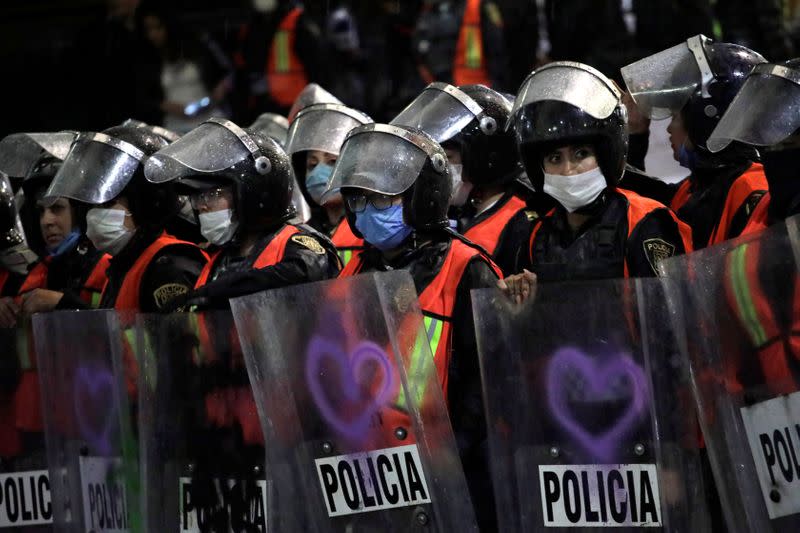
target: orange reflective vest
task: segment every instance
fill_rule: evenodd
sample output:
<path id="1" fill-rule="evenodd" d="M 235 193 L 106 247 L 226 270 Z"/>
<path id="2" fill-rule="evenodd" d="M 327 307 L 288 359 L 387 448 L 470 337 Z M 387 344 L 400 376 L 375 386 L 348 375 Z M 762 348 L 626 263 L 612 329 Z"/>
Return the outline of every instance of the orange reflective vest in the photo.
<path id="1" fill-rule="evenodd" d="M 691 196 L 691 181 L 687 178 L 682 182 L 672 199 L 669 206 L 672 211 L 676 212 L 680 209 L 687 203 Z"/>
<path id="2" fill-rule="evenodd" d="M 753 347 L 757 352 L 765 383 L 773 394 L 788 394 L 796 391 L 798 386 L 792 368 L 799 369 L 800 361 L 800 280 L 795 277 L 791 308 L 791 323 L 787 326 L 781 326 L 778 322 L 773 305 L 765 293 L 759 276 L 762 254 L 760 241 L 755 241 L 738 246 L 731 251 L 726 258 L 725 290 L 728 302 Z M 729 375 L 729 384 L 734 390 L 740 387 L 737 378 Z M 734 373 L 737 369 L 731 368 L 729 373 Z"/>
<path id="3" fill-rule="evenodd" d="M 347 266 L 351 260 L 359 255 L 364 248 L 364 240 L 358 237 L 354 234 L 347 218 L 344 218 L 334 230 L 331 236 L 331 240 L 335 246 L 338 254 L 343 266 Z"/>
<path id="4" fill-rule="evenodd" d="M 270 49 L 266 71 L 267 84 L 271 97 L 275 102 L 284 107 L 289 107 L 308 83 L 306 72 L 304 66 L 295 52 L 298 19 L 303 13 L 303 7 L 294 7 L 281 22 L 273 38 Z"/>
<path id="5" fill-rule="evenodd" d="M 768 191 L 761 199 L 751 213 L 750 218 L 741 235 L 745 235 L 762 231 L 769 227 L 769 218 L 768 214 L 770 201 L 770 194 Z"/>
<path id="6" fill-rule="evenodd" d="M 483 40 L 481 28 L 481 0 L 467 0 L 457 43 L 453 71 L 453 81 L 456 86 L 476 84 L 491 86 L 491 81 L 489 76 L 483 51 Z"/>
<path id="7" fill-rule="evenodd" d="M 452 351 L 452 322 L 458 286 L 469 263 L 482 253 L 458 240 L 453 240 L 443 263 L 438 273 L 419 296 L 419 303 L 424 319 L 424 324 L 440 383 L 446 401 L 447 385 L 447 372 Z M 358 257 L 347 265 L 341 272 L 339 278 L 358 274 L 363 266 L 362 258 Z M 409 374 L 414 375 L 416 366 L 426 364 L 423 354 L 414 352 L 417 360 L 411 362 Z M 486 257 L 497 276 L 502 279 L 502 274 L 499 268 Z"/>
<path id="8" fill-rule="evenodd" d="M 237 421 L 242 430 L 243 439 L 246 444 L 265 444 L 251 387 L 227 387 L 208 393 L 205 399 L 206 412 L 209 422 L 219 427 L 232 427 Z M 265 268 L 280 263 L 283 259 L 287 245 L 291 237 L 298 233 L 298 228 L 287 224 L 268 244 L 254 262 L 254 269 Z M 204 353 L 211 357 L 215 355 L 211 337 L 212 334 L 204 317 L 201 314 L 198 318 L 198 332 Z M 200 288 L 208 283 L 214 267 L 222 251 L 215 253 L 201 273 L 195 288 Z M 229 340 L 231 349 L 232 361 L 241 363 L 244 367 L 241 349 L 237 335 L 233 334 Z"/>
<path id="9" fill-rule="evenodd" d="M 95 265 L 89 275 L 84 282 L 79 294 L 79 297 L 94 310 L 99 306 L 101 294 L 107 282 L 106 273 L 111 258 L 108 254 L 104 254 Z M 50 259 L 46 258 L 35 266 L 29 273 L 19 291 L 22 294 L 38 288 L 46 289 Z"/>
<path id="10" fill-rule="evenodd" d="M 643 197 L 633 192 L 622 189 L 614 189 L 614 192 L 621 194 L 627 199 L 628 205 L 627 215 L 628 229 L 627 237 L 629 240 L 636 227 L 648 214 L 657 209 L 662 209 L 666 207 L 658 201 Z M 684 245 L 685 253 L 689 253 L 693 250 L 692 241 L 691 228 L 686 224 L 678 219 L 673 211 L 669 210 L 670 215 L 678 227 L 679 232 Z M 543 221 L 541 218 L 533 228 L 529 244 L 529 256 L 532 260 L 535 240 L 539 230 L 542 226 Z M 629 269 L 627 257 L 624 260 L 624 277 L 629 278 Z M 554 214 L 555 210 L 554 208 L 544 218 L 549 218 Z"/>
<path id="11" fill-rule="evenodd" d="M 494 255 L 501 236 L 507 225 L 513 217 L 526 208 L 525 202 L 517 196 L 513 196 L 497 211 L 486 219 L 464 231 L 464 236 L 473 242 L 481 246 L 488 251 L 490 255 Z"/>
<path id="12" fill-rule="evenodd" d="M 708 246 L 712 246 L 733 238 L 739 235 L 733 233 L 730 227 L 734 218 L 754 194 L 765 194 L 768 190 L 768 185 L 762 164 L 754 163 L 743 174 L 736 179 L 729 190 L 721 217 L 713 231 L 709 240 Z"/>

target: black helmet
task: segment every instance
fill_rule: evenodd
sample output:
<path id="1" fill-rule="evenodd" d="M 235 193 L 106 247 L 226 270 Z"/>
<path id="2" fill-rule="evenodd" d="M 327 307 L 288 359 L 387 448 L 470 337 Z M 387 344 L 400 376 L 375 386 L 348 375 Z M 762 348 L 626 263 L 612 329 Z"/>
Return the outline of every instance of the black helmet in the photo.
<path id="1" fill-rule="evenodd" d="M 116 126 L 99 133 L 82 133 L 77 137 L 61 167 L 56 174 L 45 196 L 51 199 L 63 197 L 92 205 L 100 205 L 122 196 L 127 198 L 132 216 L 138 226 L 160 229 L 177 208 L 177 200 L 172 188 L 155 186 L 144 179 L 143 164 L 148 157 L 167 145 L 167 141 L 148 129 L 128 126 Z"/>
<path id="2" fill-rule="evenodd" d="M 442 145 L 452 144 L 460 150 L 465 175 L 475 186 L 512 181 L 515 176 L 517 157 L 512 134 L 503 129 L 510 115 L 512 103 L 498 92 L 481 85 L 467 85 L 460 88 L 437 82 L 429 85 L 419 96 L 390 122 L 394 125 L 401 125 L 421 129 Z"/>
<path id="3" fill-rule="evenodd" d="M 263 113 L 247 128 L 248 130 L 265 135 L 273 139 L 285 148 L 289 127 L 289 123 L 286 117 L 275 113 Z"/>
<path id="4" fill-rule="evenodd" d="M 340 190 L 345 194 L 354 188 L 389 195 L 403 195 L 403 211 L 407 223 L 419 232 L 448 227 L 447 211 L 449 206 L 452 184 L 445 151 L 430 135 L 416 128 L 383 124 L 367 124 L 351 131 L 346 138 L 334 169 L 328 195 Z M 346 211 L 351 227 L 355 231 L 355 214 L 350 211 L 345 201 Z"/>
<path id="5" fill-rule="evenodd" d="M 754 51 L 739 45 L 714 41 L 702 35 L 697 35 L 680 44 L 622 68 L 621 72 L 632 97 L 642 112 L 647 116 L 654 119 L 666 118 L 680 111 L 691 143 L 701 152 L 707 152 L 707 140 L 755 66 L 767 62 L 762 56 Z"/>
<path id="6" fill-rule="evenodd" d="M 583 64 L 571 62 L 554 62 L 531 73 L 522 85 L 516 100 L 509 123 L 513 130 L 522 163 L 533 186 L 537 192 L 542 192 L 544 178 L 542 165 L 544 156 L 552 149 L 568 144 L 587 143 L 594 147 L 599 166 L 609 187 L 615 187 L 624 172 L 628 147 L 627 112 L 621 98 L 621 93 L 612 81 L 595 69 Z"/>
<path id="7" fill-rule="evenodd" d="M 124 121 L 121 126 L 140 128 L 146 129 L 162 138 L 170 144 L 180 138 L 179 134 L 166 128 L 149 124 L 130 118 Z"/>
<path id="8" fill-rule="evenodd" d="M 174 182 L 183 187 L 191 189 L 206 189 L 226 182 L 234 185 L 237 212 L 242 226 L 251 229 L 260 229 L 274 226 L 293 218 L 295 211 L 291 203 L 294 179 L 288 156 L 276 141 L 259 133 L 242 129 L 232 122 L 224 119 L 210 119 L 188 133 L 171 145 L 149 159 L 145 167 L 146 178 L 153 183 Z"/>

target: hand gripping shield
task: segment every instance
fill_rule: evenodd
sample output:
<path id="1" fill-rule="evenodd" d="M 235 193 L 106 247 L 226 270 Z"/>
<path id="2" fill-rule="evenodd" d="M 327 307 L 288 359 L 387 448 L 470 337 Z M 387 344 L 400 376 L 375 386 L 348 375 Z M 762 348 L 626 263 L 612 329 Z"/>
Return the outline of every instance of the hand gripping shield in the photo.
<path id="1" fill-rule="evenodd" d="M 359 276 L 274 290 L 232 300 L 232 307 L 264 431 L 266 446 L 266 472 L 273 488 L 268 504 L 270 531 L 476 531 L 469 495 L 443 400 L 439 376 L 429 348 L 440 328 L 421 314 L 413 282 L 406 271 Z"/>
<path id="2" fill-rule="evenodd" d="M 690 390 L 679 363 L 679 350 L 670 325 L 663 290 L 658 280 L 610 281 L 539 285 L 533 300 L 517 307 L 496 289 L 473 291 L 472 296 L 486 407 L 492 472 L 500 529 L 504 531 L 600 530 L 704 531 L 707 527 Z"/>

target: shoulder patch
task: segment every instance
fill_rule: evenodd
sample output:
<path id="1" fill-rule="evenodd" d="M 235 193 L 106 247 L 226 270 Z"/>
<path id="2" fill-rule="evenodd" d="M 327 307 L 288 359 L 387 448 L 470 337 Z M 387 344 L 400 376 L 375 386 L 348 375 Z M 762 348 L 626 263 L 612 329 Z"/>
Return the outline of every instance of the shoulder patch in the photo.
<path id="1" fill-rule="evenodd" d="M 648 239 L 643 242 L 644 251 L 650 265 L 654 272 L 654 273 L 658 274 L 658 265 L 662 260 L 670 258 L 675 254 L 676 246 L 660 238 L 655 238 L 651 239 Z"/>
<path id="2" fill-rule="evenodd" d="M 537 212 L 533 210 L 525 210 L 524 212 L 529 222 L 530 222 L 534 221 L 540 218 L 538 212 Z"/>
<path id="3" fill-rule="evenodd" d="M 293 235 L 290 240 L 310 250 L 316 254 L 320 255 L 324 255 L 326 252 L 323 246 L 319 242 L 318 240 L 313 237 L 305 235 Z"/>
<path id="4" fill-rule="evenodd" d="M 158 308 L 161 309 L 167 303 L 177 296 L 188 293 L 190 288 L 185 285 L 174 283 L 170 283 L 158 287 L 153 293 L 154 299 Z"/>
<path id="5" fill-rule="evenodd" d="M 747 198 L 744 204 L 745 214 L 749 217 L 755 209 L 758 204 L 766 193 L 765 191 L 755 191 Z"/>
<path id="6" fill-rule="evenodd" d="M 499 8 L 496 4 L 492 2 L 488 2 L 485 6 L 486 11 L 492 24 L 498 27 L 503 27 L 504 24 L 502 15 Z"/>

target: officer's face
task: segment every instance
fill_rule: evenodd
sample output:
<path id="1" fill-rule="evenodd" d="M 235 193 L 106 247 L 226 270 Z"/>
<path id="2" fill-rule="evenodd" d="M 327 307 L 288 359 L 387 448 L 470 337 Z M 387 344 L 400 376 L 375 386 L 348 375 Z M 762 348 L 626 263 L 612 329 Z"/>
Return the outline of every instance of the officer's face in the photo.
<path id="1" fill-rule="evenodd" d="M 462 164 L 462 158 L 461 153 L 458 149 L 451 147 L 447 146 L 443 146 L 449 163 L 453 165 L 457 165 Z"/>
<path id="2" fill-rule="evenodd" d="M 65 198 L 59 198 L 55 203 L 46 206 L 41 201 L 37 202 L 37 206 L 42 236 L 47 246 L 51 248 L 57 247 L 67 236 L 72 230 L 73 226 L 72 213 L 69 201 Z"/>
<path id="3" fill-rule="evenodd" d="M 579 174 L 593 170 L 599 166 L 596 157 L 594 148 L 589 145 L 571 145 L 558 148 L 553 150 L 544 157 L 543 164 L 544 173 L 566 176 Z"/>
<path id="4" fill-rule="evenodd" d="M 669 139 L 673 153 L 673 158 L 677 161 L 679 160 L 680 148 L 688 139 L 688 133 L 685 128 L 680 113 L 676 113 L 673 117 L 667 128 L 667 132 L 669 133 Z"/>
<path id="5" fill-rule="evenodd" d="M 232 187 L 218 187 L 198 192 L 190 196 L 192 207 L 197 210 L 199 214 L 220 211 L 228 209 L 233 209 L 234 205 L 233 192 Z"/>
<path id="6" fill-rule="evenodd" d="M 316 150 L 310 150 L 306 156 L 306 175 L 312 171 L 318 164 L 323 163 L 333 166 L 336 162 L 339 156 L 330 153 Z"/>

